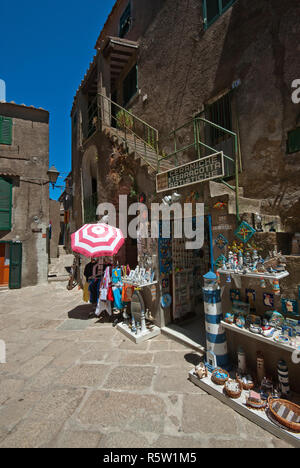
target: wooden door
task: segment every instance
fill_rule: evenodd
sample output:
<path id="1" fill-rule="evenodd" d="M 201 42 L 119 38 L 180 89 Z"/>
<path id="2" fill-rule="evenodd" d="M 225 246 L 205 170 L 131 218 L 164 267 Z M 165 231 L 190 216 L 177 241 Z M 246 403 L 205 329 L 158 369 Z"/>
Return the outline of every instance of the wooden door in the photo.
<path id="1" fill-rule="evenodd" d="M 7 286 L 9 283 L 9 274 L 10 270 L 9 259 L 9 244 L 2 244 L 4 243 L 0 244 L 0 286 Z"/>

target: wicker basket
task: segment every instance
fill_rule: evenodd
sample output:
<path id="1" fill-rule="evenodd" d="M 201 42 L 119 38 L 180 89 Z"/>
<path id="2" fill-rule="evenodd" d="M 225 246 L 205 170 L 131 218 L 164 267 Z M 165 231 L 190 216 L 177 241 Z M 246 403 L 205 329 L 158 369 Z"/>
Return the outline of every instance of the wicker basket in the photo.
<path id="1" fill-rule="evenodd" d="M 255 384 L 254 382 L 251 384 L 246 384 L 241 380 L 241 376 L 238 374 L 236 374 L 236 380 L 241 384 L 243 389 L 249 391 L 249 390 L 253 390 L 254 386 L 255 388 Z"/>
<path id="2" fill-rule="evenodd" d="M 229 379 L 229 375 L 228 372 L 220 368 L 216 368 L 213 372 L 211 378 L 212 381 L 217 385 L 224 385 L 227 381 Z M 218 371 L 219 372 L 226 375 L 227 377 L 224 379 L 217 378 L 215 375 Z"/>
<path id="3" fill-rule="evenodd" d="M 246 406 L 247 406 L 255 410 L 262 411 L 264 411 L 267 407 L 267 401 L 255 402 L 251 400 L 247 397 L 246 398 Z"/>
<path id="4" fill-rule="evenodd" d="M 237 399 L 241 396 L 243 389 L 242 383 L 240 381 L 236 380 L 232 380 L 232 382 L 234 382 L 238 383 L 239 387 L 239 391 L 237 392 L 230 391 L 227 387 L 227 383 L 231 381 L 229 380 L 225 383 L 224 390 L 227 395 L 228 396 L 233 399 Z"/>
<path id="5" fill-rule="evenodd" d="M 295 432 L 300 433 L 300 423 L 292 422 L 278 415 L 274 408 L 274 405 L 279 403 L 295 413 L 296 415 L 300 417 L 300 407 L 297 405 L 293 403 L 286 400 L 280 399 L 272 399 L 270 396 L 268 400 L 269 408 L 269 409 L 276 420 L 282 425 L 291 430 Z"/>

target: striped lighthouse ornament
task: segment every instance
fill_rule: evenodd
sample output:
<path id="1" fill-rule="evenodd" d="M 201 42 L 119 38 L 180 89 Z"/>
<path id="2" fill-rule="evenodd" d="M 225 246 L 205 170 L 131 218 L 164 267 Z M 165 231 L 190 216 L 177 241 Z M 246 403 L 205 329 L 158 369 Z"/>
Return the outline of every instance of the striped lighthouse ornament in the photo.
<path id="1" fill-rule="evenodd" d="M 286 395 L 287 396 L 290 392 L 289 378 L 288 367 L 285 361 L 284 360 L 280 360 L 277 367 L 279 384 L 279 389 L 282 395 Z"/>
<path id="2" fill-rule="evenodd" d="M 204 277 L 204 285 L 203 292 L 205 316 L 206 338 L 207 345 L 206 364 L 210 372 L 217 367 L 228 368 L 229 364 L 229 359 L 228 355 L 227 342 L 225 330 L 221 323 L 223 316 L 221 302 L 221 290 L 217 281 L 217 276 L 212 272 L 208 272 Z"/>

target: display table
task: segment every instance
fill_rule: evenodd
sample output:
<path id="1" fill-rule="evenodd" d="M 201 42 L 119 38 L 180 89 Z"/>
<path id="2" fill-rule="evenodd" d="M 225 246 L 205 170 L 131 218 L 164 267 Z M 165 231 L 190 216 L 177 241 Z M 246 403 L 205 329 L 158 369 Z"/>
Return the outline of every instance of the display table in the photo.
<path id="1" fill-rule="evenodd" d="M 135 283 L 135 282 L 125 278 L 123 279 L 123 283 L 134 287 L 138 289 L 141 289 L 146 287 L 150 287 L 158 284 L 158 281 L 156 281 L 149 283 L 141 284 Z"/>
<path id="2" fill-rule="evenodd" d="M 263 335 L 257 334 L 252 333 L 252 332 L 245 328 L 239 328 L 237 325 L 233 324 L 229 324 L 224 321 L 221 321 L 223 327 L 232 332 L 238 333 L 246 336 L 252 339 L 263 342 L 263 343 L 277 347 L 283 349 L 292 353 L 298 349 L 288 344 L 281 343 L 275 341 L 271 338 L 264 337 Z"/>
<path id="3" fill-rule="evenodd" d="M 161 329 L 155 325 L 151 325 L 149 329 L 148 328 L 146 332 L 142 332 L 139 334 L 132 333 L 132 332 L 129 326 L 124 323 L 121 323 L 117 325 L 117 329 L 125 335 L 130 339 L 137 344 L 138 344 L 153 338 L 161 334 Z"/>
<path id="4" fill-rule="evenodd" d="M 133 333 L 130 327 L 127 323 L 120 323 L 117 325 L 117 329 L 131 340 L 137 344 L 138 344 L 153 338 L 161 334 L 161 329 L 152 323 L 151 322 L 149 326 L 149 319 L 148 322 L 147 329 L 144 331 L 140 330 L 139 333 Z M 140 298 L 140 300 L 143 304 L 143 300 L 140 291 L 147 287 L 151 287 L 158 284 L 158 280 L 153 282 L 144 284 L 137 284 L 126 279 L 123 280 L 124 284 L 127 284 L 136 288 L 135 292 Z M 144 313 L 144 321 L 145 319 L 145 312 Z M 143 305 L 143 312 L 145 310 Z"/>
<path id="5" fill-rule="evenodd" d="M 227 269 L 227 270 L 222 269 L 218 269 L 218 273 L 222 274 L 233 275 L 237 275 L 241 277 L 248 278 L 256 278 L 260 279 L 262 278 L 272 280 L 280 280 L 289 276 L 289 272 L 285 271 L 280 273 L 273 274 L 269 273 L 262 272 L 264 273 L 253 272 L 249 272 L 245 274 L 243 272 L 235 270 L 231 270 Z"/>
<path id="6" fill-rule="evenodd" d="M 241 397 L 237 399 L 230 399 L 223 391 L 223 386 L 218 386 L 211 381 L 211 374 L 209 373 L 208 377 L 201 380 L 195 375 L 194 370 L 189 372 L 189 380 L 202 389 L 233 409 L 234 410 L 251 421 L 277 437 L 284 440 L 295 447 L 300 449 L 300 434 L 290 432 L 276 422 L 272 422 L 268 417 L 265 411 L 258 411 L 247 407 L 245 403 L 247 391 L 243 391 Z"/>

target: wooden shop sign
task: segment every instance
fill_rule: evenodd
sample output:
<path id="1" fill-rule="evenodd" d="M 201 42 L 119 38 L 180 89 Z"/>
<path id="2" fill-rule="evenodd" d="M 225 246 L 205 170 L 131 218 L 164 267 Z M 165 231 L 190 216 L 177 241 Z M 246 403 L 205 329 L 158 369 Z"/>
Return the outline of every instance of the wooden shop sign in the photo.
<path id="1" fill-rule="evenodd" d="M 224 177 L 225 173 L 223 152 L 219 152 L 197 160 L 156 175 L 157 193 L 176 189 L 194 184 Z"/>

